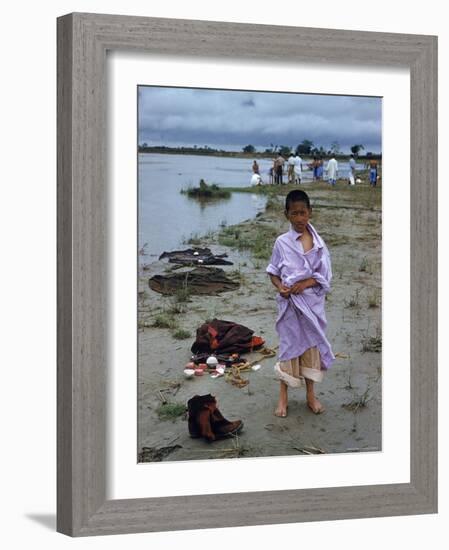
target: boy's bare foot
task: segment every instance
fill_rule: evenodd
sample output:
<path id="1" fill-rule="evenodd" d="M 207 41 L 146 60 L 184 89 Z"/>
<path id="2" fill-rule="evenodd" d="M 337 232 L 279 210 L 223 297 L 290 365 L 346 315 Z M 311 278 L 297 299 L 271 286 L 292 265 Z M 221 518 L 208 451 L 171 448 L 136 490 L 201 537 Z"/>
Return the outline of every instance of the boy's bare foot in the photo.
<path id="1" fill-rule="evenodd" d="M 288 387 L 284 382 L 280 381 L 280 390 L 278 404 L 273 414 L 278 417 L 283 417 L 283 418 L 287 416 L 288 402 Z"/>
<path id="2" fill-rule="evenodd" d="M 307 404 L 310 410 L 315 414 L 320 414 L 324 412 L 325 410 L 324 406 L 323 406 L 315 396 L 311 397 L 307 397 Z"/>
<path id="3" fill-rule="evenodd" d="M 283 418 L 287 417 L 287 408 L 289 408 L 285 405 L 283 405 L 279 404 L 276 409 L 274 413 L 275 416 L 279 417 L 283 417 Z"/>

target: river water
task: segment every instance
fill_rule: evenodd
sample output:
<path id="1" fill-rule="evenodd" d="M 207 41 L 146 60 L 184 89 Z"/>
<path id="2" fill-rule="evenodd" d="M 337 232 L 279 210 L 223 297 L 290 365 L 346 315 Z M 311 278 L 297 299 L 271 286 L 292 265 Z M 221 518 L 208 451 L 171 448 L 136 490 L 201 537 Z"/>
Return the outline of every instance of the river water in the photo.
<path id="1" fill-rule="evenodd" d="M 248 193 L 232 193 L 231 198 L 204 202 L 189 197 L 179 191 L 191 186 L 197 187 L 201 178 L 209 184 L 214 183 L 224 187 L 249 187 L 252 174 L 252 159 L 191 155 L 153 154 L 139 154 L 138 162 L 139 208 L 139 249 L 145 245 L 146 261 L 151 261 L 163 252 L 185 247 L 184 241 L 190 237 L 203 235 L 224 225 L 232 225 L 254 217 L 265 208 L 266 197 Z M 265 182 L 269 182 L 268 170 L 272 164 L 272 159 L 258 159 L 261 176 Z M 339 163 L 339 172 L 343 178 L 347 172 L 347 163 Z M 311 181 L 311 171 L 304 171 L 303 181 Z"/>
<path id="2" fill-rule="evenodd" d="M 232 193 L 231 198 L 204 202 L 193 199 L 179 191 L 188 187 L 197 187 L 201 178 L 209 184 L 216 183 L 222 186 L 245 187 L 249 185 L 252 173 L 251 162 L 245 159 L 240 159 L 193 155 L 139 154 L 139 248 L 146 243 L 145 250 L 149 257 L 186 246 L 182 242 L 190 237 L 203 235 L 210 231 L 216 230 L 222 225 L 232 225 L 253 217 L 265 208 L 266 197 L 260 195 L 245 193 Z"/>

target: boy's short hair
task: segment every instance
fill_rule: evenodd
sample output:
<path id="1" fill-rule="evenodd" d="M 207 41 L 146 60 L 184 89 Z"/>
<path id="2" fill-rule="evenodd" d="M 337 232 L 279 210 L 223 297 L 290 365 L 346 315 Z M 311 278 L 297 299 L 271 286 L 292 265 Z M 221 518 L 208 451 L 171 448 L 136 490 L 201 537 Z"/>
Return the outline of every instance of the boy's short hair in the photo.
<path id="1" fill-rule="evenodd" d="M 304 202 L 309 210 L 311 208 L 310 201 L 309 197 L 308 196 L 304 191 L 296 189 L 289 192 L 287 196 L 286 195 L 285 210 L 287 211 L 289 210 L 289 206 L 294 202 Z"/>

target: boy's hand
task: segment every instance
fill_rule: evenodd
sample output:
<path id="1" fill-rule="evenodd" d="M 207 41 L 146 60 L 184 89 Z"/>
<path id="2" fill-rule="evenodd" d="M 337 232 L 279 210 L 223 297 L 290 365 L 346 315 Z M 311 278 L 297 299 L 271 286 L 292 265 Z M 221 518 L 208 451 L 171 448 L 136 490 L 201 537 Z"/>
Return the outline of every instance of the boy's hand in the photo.
<path id="1" fill-rule="evenodd" d="M 290 290 L 291 294 L 299 294 L 303 292 L 307 287 L 305 283 L 305 281 L 299 281 L 293 285 Z"/>
<path id="2" fill-rule="evenodd" d="M 282 284 L 279 288 L 279 293 L 283 298 L 287 298 L 290 296 L 291 290 L 290 288 L 283 285 Z"/>
<path id="3" fill-rule="evenodd" d="M 291 294 L 298 294 L 302 293 L 305 289 L 316 285 L 316 281 L 312 278 L 310 278 L 300 281 L 299 281 L 292 286 L 290 290 Z"/>

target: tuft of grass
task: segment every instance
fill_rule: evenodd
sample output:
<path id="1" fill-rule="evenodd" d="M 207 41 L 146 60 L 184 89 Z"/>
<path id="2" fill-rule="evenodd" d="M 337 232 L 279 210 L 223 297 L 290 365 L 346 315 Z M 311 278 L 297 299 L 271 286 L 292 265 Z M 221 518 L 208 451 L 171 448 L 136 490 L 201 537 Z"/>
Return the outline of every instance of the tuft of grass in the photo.
<path id="1" fill-rule="evenodd" d="M 349 237 L 345 235 L 339 235 L 330 233 L 326 233 L 324 230 L 322 233 L 326 242 L 327 245 L 335 247 L 337 246 L 341 246 L 347 244 L 349 244 L 351 241 Z"/>
<path id="2" fill-rule="evenodd" d="M 189 331 L 182 329 L 176 329 L 172 334 L 172 336 L 176 339 L 180 340 L 187 339 L 191 337 L 191 335 Z"/>
<path id="3" fill-rule="evenodd" d="M 355 293 L 349 300 L 345 300 L 345 303 L 346 307 L 351 308 L 358 308 L 359 306 L 359 289 L 357 289 Z"/>
<path id="4" fill-rule="evenodd" d="M 147 320 L 139 319 L 138 322 L 138 329 L 151 328 L 149 327 L 154 326 L 150 324 Z"/>
<path id="5" fill-rule="evenodd" d="M 174 294 L 175 300 L 178 304 L 181 303 L 185 303 L 190 301 L 191 294 L 189 289 L 186 284 L 184 287 L 177 289 L 175 293 Z"/>
<path id="6" fill-rule="evenodd" d="M 177 303 L 176 301 L 167 309 L 167 313 L 171 316 L 179 314 L 182 314 L 186 312 L 185 305 L 184 307 L 181 303 Z"/>
<path id="7" fill-rule="evenodd" d="M 139 250 L 139 255 L 142 256 L 146 256 L 147 254 L 147 248 L 148 244 L 146 241 Z"/>
<path id="8" fill-rule="evenodd" d="M 282 209 L 282 204 L 280 200 L 276 197 L 270 196 L 267 200 L 265 207 L 265 211 L 272 210 L 278 210 Z"/>
<path id="9" fill-rule="evenodd" d="M 170 315 L 167 313 L 160 313 L 162 314 L 158 314 L 155 318 L 152 326 L 156 328 L 166 328 L 171 329 L 173 330 L 178 328 L 178 326 L 177 322 L 172 315 Z"/>
<path id="10" fill-rule="evenodd" d="M 342 407 L 346 409 L 355 413 L 361 408 L 365 408 L 368 402 L 371 398 L 369 394 L 370 388 L 368 387 L 365 392 L 361 395 L 356 397 L 348 403 L 342 404 Z"/>
<path id="11" fill-rule="evenodd" d="M 221 244 L 242 250 L 249 250 L 255 259 L 262 260 L 266 260 L 270 258 L 273 247 L 273 243 L 278 234 L 277 229 L 269 225 L 259 225 L 256 231 L 248 230 L 244 232 L 239 230 L 235 230 L 232 238 L 229 234 L 222 236 L 221 233 L 218 237 L 218 242 Z"/>
<path id="12" fill-rule="evenodd" d="M 238 269 L 228 272 L 228 276 L 233 279 L 238 281 L 243 284 L 246 281 L 246 277 L 244 273 L 239 268 L 239 269 Z"/>
<path id="13" fill-rule="evenodd" d="M 367 338 L 362 341 L 362 352 L 377 352 L 377 353 L 381 352 L 382 348 L 382 340 L 380 336 L 374 336 L 376 337 L 371 337 Z"/>
<path id="14" fill-rule="evenodd" d="M 278 230 L 270 225 L 259 224 L 256 229 L 249 227 L 237 226 L 239 227 L 226 227 L 218 236 L 218 240 L 219 244 L 242 250 L 249 250 L 255 259 L 265 260 L 270 258 L 272 250 L 273 243 L 278 234 Z"/>
<path id="15" fill-rule="evenodd" d="M 379 297 L 377 292 L 374 293 L 368 297 L 368 307 L 371 308 L 375 308 L 379 307 Z"/>
<path id="16" fill-rule="evenodd" d="M 347 382 L 345 389 L 349 390 L 353 390 L 354 388 L 352 384 L 352 371 L 348 373 Z"/>
<path id="17" fill-rule="evenodd" d="M 368 261 L 367 257 L 364 257 L 361 262 L 361 263 L 359 267 L 359 271 L 362 272 L 367 272 L 368 265 Z"/>
<path id="18" fill-rule="evenodd" d="M 156 412 L 160 420 L 172 420 L 173 422 L 179 417 L 184 415 L 186 411 L 186 406 L 182 403 L 164 403 L 159 406 L 156 410 Z"/>

